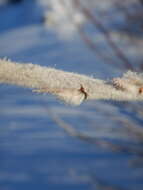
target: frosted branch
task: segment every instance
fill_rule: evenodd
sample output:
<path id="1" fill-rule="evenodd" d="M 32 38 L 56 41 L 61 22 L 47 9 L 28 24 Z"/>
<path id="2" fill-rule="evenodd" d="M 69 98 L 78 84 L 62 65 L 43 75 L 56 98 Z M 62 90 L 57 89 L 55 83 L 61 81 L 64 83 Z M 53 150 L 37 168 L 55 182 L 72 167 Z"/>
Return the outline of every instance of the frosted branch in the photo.
<path id="1" fill-rule="evenodd" d="M 45 93 L 50 93 L 57 96 L 60 99 L 68 103 L 77 105 L 86 100 L 91 100 L 95 99 L 98 100 L 102 99 L 106 100 L 129 101 L 143 101 L 143 74 L 139 74 L 129 71 L 125 74 L 124 74 L 122 78 L 113 78 L 112 80 L 108 81 L 97 79 L 83 75 L 57 70 L 56 69 L 33 64 L 27 64 L 17 63 L 6 60 L 0 59 L 0 83 L 12 84 L 29 88 L 32 88 L 34 92 Z"/>

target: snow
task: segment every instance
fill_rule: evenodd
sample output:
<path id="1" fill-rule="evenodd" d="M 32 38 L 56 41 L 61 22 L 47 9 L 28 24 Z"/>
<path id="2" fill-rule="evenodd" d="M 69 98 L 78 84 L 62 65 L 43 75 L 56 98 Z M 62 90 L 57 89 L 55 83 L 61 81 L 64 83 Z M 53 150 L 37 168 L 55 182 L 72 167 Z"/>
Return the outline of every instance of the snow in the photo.
<path id="1" fill-rule="evenodd" d="M 142 175 L 143 174 L 142 165 L 135 169 L 127 163 L 134 161 L 135 155 L 126 153 L 115 153 L 108 149 L 104 149 L 94 144 L 72 137 L 61 128 L 52 117 L 52 113 L 55 114 L 79 132 L 89 135 L 93 137 L 102 138 L 121 145 L 125 143 L 130 144 L 138 145 L 136 136 L 130 131 L 130 127 L 141 128 L 143 124 L 142 115 L 142 104 L 122 102 L 121 103 L 101 101 L 93 101 L 87 102 L 78 107 L 72 107 L 61 103 L 52 96 L 35 94 L 29 90 L 14 86 L 4 85 L 0 85 L 0 186 L 0 190 L 13 190 L 18 189 L 23 190 L 28 189 L 32 190 L 45 189 L 61 189 L 65 190 L 86 189 L 98 189 L 97 182 L 102 184 L 113 185 L 125 188 L 142 190 L 143 186 Z M 33 63 L 73 72 L 87 74 L 87 75 L 105 79 L 120 76 L 125 69 L 119 65 L 123 64 L 115 57 L 110 57 L 115 61 L 115 65 L 104 62 L 91 51 L 81 39 L 77 31 L 70 26 L 69 19 L 64 22 L 64 26 L 61 25 L 66 16 L 64 10 L 60 16 L 54 12 L 56 6 L 59 6 L 60 1 L 56 1 L 48 0 L 48 7 L 50 3 L 51 8 L 47 7 L 47 1 L 41 0 L 34 1 L 30 0 L 25 0 L 21 4 L 2 6 L 4 1 L 0 2 L 0 58 L 6 57 L 19 62 Z M 96 34 L 98 46 L 108 55 L 112 55 L 113 51 L 106 44 L 103 36 L 97 29 Z M 43 15 L 52 14 L 56 17 L 55 25 L 43 24 L 40 22 Z M 106 2 L 100 4 L 96 1 L 91 1 L 92 8 L 94 3 L 103 9 L 111 9 L 111 4 Z M 86 21 L 82 14 L 76 10 L 74 19 L 86 25 Z M 131 48 L 129 51 L 136 55 L 141 53 Z M 68 1 L 67 8 L 71 6 L 71 1 Z M 90 31 L 93 38 L 95 33 Z"/>

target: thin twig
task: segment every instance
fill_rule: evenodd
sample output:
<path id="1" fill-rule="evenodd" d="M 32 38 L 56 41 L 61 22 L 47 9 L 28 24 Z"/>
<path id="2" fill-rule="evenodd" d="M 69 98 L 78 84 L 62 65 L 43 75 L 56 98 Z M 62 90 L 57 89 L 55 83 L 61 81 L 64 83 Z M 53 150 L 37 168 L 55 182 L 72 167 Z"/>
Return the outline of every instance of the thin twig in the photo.
<path id="1" fill-rule="evenodd" d="M 142 156 L 143 154 L 143 150 L 142 150 L 139 148 L 137 148 L 134 146 L 119 145 L 115 144 L 103 139 L 95 137 L 93 137 L 87 134 L 81 132 L 77 132 L 70 124 L 68 124 L 63 120 L 56 114 L 51 111 L 46 109 L 50 115 L 52 119 L 56 122 L 58 126 L 64 129 L 66 133 L 68 133 L 70 136 L 75 137 L 86 142 L 97 145 L 98 146 L 109 149 L 113 151 L 118 152 L 133 153 Z"/>
<path id="2" fill-rule="evenodd" d="M 109 56 L 105 55 L 105 53 L 100 51 L 98 47 L 94 41 L 93 43 L 93 38 L 92 40 L 89 36 L 84 30 L 81 24 L 77 23 L 74 19 L 74 12 L 70 12 L 68 9 L 66 17 L 67 16 L 68 16 L 70 20 L 75 27 L 81 38 L 81 39 L 85 44 L 95 55 L 96 56 L 100 59 L 104 61 L 104 63 L 112 64 L 113 66 L 115 65 L 114 62 Z M 62 5 L 63 7 L 64 5 L 65 10 L 67 10 L 65 1 L 64 0 L 60 0 L 60 2 Z"/>
<path id="3" fill-rule="evenodd" d="M 92 23 L 103 33 L 106 40 L 115 53 L 116 53 L 117 57 L 119 57 L 122 61 L 124 63 L 125 67 L 131 70 L 133 70 L 133 68 L 130 62 L 120 49 L 115 43 L 112 39 L 110 35 L 110 33 L 104 26 L 96 17 L 96 16 L 91 13 L 86 7 L 81 4 L 79 0 L 73 0 L 73 1 L 77 7 L 79 7 L 87 18 L 89 18 Z"/>

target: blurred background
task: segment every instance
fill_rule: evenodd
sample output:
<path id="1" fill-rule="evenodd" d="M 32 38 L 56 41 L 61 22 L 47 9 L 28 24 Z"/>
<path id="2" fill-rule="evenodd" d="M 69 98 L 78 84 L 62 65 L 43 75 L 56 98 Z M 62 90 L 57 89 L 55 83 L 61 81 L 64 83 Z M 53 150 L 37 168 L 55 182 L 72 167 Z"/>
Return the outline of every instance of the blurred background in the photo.
<path id="1" fill-rule="evenodd" d="M 112 190 L 143 190 L 143 104 L 136 102 L 92 101 L 86 102 L 77 107 L 66 105 L 58 101 L 55 97 L 48 95 L 34 94 L 31 90 L 13 86 L 1 84 L 0 87 L 0 190 L 37 190 L 41 189 L 58 190 Z M 127 71 L 130 70 L 137 72 L 142 72 L 143 68 L 143 0 L 126 0 L 122 1 L 114 0 L 6 0 L 0 0 L 0 58 L 7 58 L 17 62 L 32 63 L 72 72 L 81 73 L 93 77 L 110 80 L 111 78 L 120 76 Z"/>

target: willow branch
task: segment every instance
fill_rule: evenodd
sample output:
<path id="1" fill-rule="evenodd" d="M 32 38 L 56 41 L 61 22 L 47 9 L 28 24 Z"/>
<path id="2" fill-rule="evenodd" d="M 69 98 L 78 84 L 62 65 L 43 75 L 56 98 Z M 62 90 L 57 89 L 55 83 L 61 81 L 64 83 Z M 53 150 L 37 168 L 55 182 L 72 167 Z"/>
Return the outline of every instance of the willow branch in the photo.
<path id="1" fill-rule="evenodd" d="M 33 92 L 46 93 L 50 93 L 57 96 L 59 99 L 63 100 L 68 103 L 77 105 L 86 100 L 91 100 L 95 99 L 98 100 L 102 99 L 106 100 L 129 101 L 143 101 L 143 74 L 138 74 L 130 71 L 124 74 L 122 78 L 114 78 L 110 81 L 106 81 L 74 73 L 67 72 L 60 70 L 56 70 L 56 69 L 33 64 L 27 64 L 17 63 L 6 60 L 0 59 L 0 83 L 11 84 L 34 89 Z"/>

